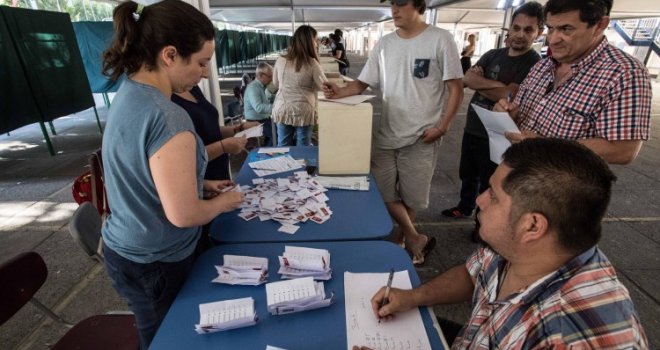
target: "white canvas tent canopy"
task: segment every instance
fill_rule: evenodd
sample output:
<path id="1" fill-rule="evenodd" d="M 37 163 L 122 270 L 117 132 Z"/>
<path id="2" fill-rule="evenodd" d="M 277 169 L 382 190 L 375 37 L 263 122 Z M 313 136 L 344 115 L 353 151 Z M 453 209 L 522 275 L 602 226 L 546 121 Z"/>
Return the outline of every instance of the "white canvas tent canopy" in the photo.
<path id="1" fill-rule="evenodd" d="M 323 33 L 337 28 L 358 28 L 373 23 L 382 22 L 390 20 L 390 1 L 382 3 L 377 0 L 216 0 L 209 0 L 210 15 L 213 20 L 256 28 L 264 30 L 290 32 L 293 25 L 310 24 Z M 501 27 L 504 21 L 504 10 L 497 7 L 508 4 L 521 4 L 521 0 L 427 0 L 428 13 L 436 17 L 438 24 L 452 24 L 474 28 L 493 27 Z M 611 17 L 615 19 L 651 17 L 660 17 L 660 1 L 652 0 L 615 0 Z M 539 0 L 543 4 L 548 0 Z"/>

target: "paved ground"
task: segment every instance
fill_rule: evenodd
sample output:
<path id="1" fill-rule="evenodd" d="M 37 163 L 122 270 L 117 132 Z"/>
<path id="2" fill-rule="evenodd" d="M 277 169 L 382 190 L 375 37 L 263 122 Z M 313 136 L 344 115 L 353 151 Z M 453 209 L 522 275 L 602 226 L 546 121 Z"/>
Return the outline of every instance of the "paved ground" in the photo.
<path id="1" fill-rule="evenodd" d="M 24 127 L 0 138 L 0 262 L 21 252 L 35 250 L 43 256 L 49 268 L 49 278 L 36 297 L 74 323 L 93 314 L 127 309 L 111 287 L 101 265 L 88 258 L 69 236 L 67 224 L 77 205 L 73 202 L 70 189 L 72 180 L 84 170 L 87 155 L 100 146 L 101 138 L 93 114 L 88 111 L 57 119 L 54 123 L 58 133 L 52 140 L 59 155 L 49 157 L 38 126 Z M 652 348 L 660 348 L 660 177 L 660 131 L 654 124 L 652 139 L 645 144 L 639 157 L 632 165 L 612 167 L 619 177 L 605 223 L 601 247 L 613 262 L 621 279 L 630 291 L 648 335 Z M 432 190 L 431 207 L 420 214 L 417 221 L 420 231 L 436 237 L 439 243 L 425 266 L 417 270 L 423 279 L 429 279 L 439 272 L 462 262 L 475 247 L 468 238 L 473 223 L 469 220 L 451 220 L 440 217 L 440 211 L 456 204 L 460 183 L 457 171 L 465 109 L 471 93 L 466 89 L 466 97 L 460 114 L 444 141 Z M 45 349 L 65 333 L 65 328 L 48 320 L 31 305 L 27 305 L 9 321 L 0 327 L 0 349 Z M 469 305 L 436 306 L 436 314 L 460 322 L 465 321 L 469 311 Z M 660 122 L 660 83 L 655 82 L 654 90 L 653 124 Z M 351 76 L 356 76 L 365 60 L 353 55 L 351 59 Z M 105 120 L 105 107 L 99 107 L 101 118 Z M 227 91 L 234 83 L 225 83 L 222 91 Z"/>

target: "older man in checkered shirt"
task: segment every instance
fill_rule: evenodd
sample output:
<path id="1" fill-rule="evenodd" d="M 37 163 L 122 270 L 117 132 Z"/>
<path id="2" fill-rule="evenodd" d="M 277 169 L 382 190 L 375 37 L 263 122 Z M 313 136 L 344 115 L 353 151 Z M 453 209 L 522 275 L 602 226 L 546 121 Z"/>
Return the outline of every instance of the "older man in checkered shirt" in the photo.
<path id="1" fill-rule="evenodd" d="M 648 72 L 642 63 L 630 55 L 610 45 L 603 34 L 609 23 L 609 13 L 613 0 L 576 1 L 572 0 L 549 0 L 545 6 L 546 21 L 549 45 L 553 56 L 541 61 L 532 69 L 522 84 L 513 102 L 502 100 L 493 108 L 497 111 L 508 111 L 523 133 L 508 133 L 507 137 L 514 143 L 526 138 L 541 136 L 576 140 L 596 152 L 609 163 L 626 164 L 633 161 L 641 148 L 642 141 L 648 139 L 650 130 L 651 88 Z"/>

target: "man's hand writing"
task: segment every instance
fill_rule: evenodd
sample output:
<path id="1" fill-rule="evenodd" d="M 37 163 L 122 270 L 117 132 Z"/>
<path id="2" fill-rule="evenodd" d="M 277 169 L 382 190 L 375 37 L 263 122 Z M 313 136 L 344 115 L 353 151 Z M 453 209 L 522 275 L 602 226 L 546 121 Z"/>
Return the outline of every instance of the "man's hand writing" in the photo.
<path id="1" fill-rule="evenodd" d="M 416 306 L 414 303 L 412 292 L 411 290 L 403 290 L 391 287 L 388 298 L 388 303 L 381 308 L 381 304 L 385 294 L 386 287 L 383 287 L 372 297 L 371 302 L 372 310 L 377 318 L 388 320 L 394 317 L 394 313 L 399 312 L 406 311 Z"/>

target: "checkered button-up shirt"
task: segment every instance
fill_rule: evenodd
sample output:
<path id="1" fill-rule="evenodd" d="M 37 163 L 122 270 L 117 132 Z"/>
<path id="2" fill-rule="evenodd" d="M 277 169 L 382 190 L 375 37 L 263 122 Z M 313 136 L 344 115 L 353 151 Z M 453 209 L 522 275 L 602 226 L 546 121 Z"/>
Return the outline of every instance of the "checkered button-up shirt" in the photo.
<path id="1" fill-rule="evenodd" d="M 619 140 L 648 140 L 650 127 L 651 91 L 650 78 L 646 69 L 637 59 L 614 47 L 604 38 L 594 51 L 579 61 L 571 65 L 572 76 L 558 87 L 554 87 L 556 61 L 548 57 L 537 64 L 522 83 L 514 102 L 520 106 L 520 115 L 518 123 L 521 130 L 532 130 L 542 136 L 567 139 L 602 138 L 610 141 Z"/>
<path id="2" fill-rule="evenodd" d="M 503 300 L 497 301 L 498 288 L 507 261 L 488 248 L 481 248 L 468 259 L 467 267 L 472 277 L 476 279 L 472 315 L 453 344 L 453 349 L 648 349 L 648 343 L 627 289 L 620 283 L 610 262 L 598 248 L 593 247 L 570 261 L 559 269 L 520 291 L 509 296 Z"/>

